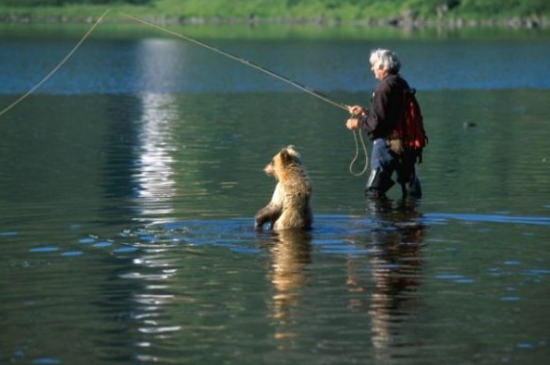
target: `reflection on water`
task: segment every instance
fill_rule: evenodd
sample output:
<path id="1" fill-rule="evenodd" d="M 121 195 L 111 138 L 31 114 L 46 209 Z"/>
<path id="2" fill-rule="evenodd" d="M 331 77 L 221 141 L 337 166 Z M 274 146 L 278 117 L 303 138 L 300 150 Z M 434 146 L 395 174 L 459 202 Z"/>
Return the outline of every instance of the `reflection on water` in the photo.
<path id="1" fill-rule="evenodd" d="M 268 277 L 273 286 L 273 291 L 271 303 L 272 311 L 270 315 L 275 321 L 275 329 L 274 338 L 277 340 L 289 339 L 298 335 L 288 328 L 290 323 L 296 322 L 298 320 L 296 307 L 300 305 L 301 294 L 305 288 L 307 281 L 306 269 L 311 260 L 311 241 L 312 237 L 309 232 L 291 230 L 273 233 L 271 240 L 267 242 L 267 249 L 269 250 L 271 261 L 270 269 L 268 272 Z"/>
<path id="2" fill-rule="evenodd" d="M 160 216 L 173 213 L 173 209 L 170 204 L 176 193 L 175 173 L 173 169 L 174 159 L 172 155 L 176 148 L 172 143 L 172 126 L 180 117 L 174 108 L 176 104 L 173 96 L 169 94 L 147 94 L 141 95 L 143 108 L 142 120 L 139 133 L 140 141 L 138 163 L 136 176 L 138 188 L 138 201 L 143 203 L 142 216 L 155 215 Z"/>
<path id="3" fill-rule="evenodd" d="M 347 323 L 364 336 L 368 334 L 371 338 L 371 345 L 364 343 L 366 354 L 373 348 L 373 359 L 388 360 L 400 353 L 413 351 L 415 343 L 412 337 L 401 325 L 417 315 L 419 299 L 416 292 L 422 281 L 422 267 L 421 250 L 425 233 L 421 214 L 413 206 L 406 207 L 389 201 L 372 206 L 374 217 L 356 217 L 318 216 L 318 223 L 326 229 L 310 231 L 257 232 L 244 221 L 187 221 L 153 224 L 121 232 L 119 236 L 108 240 L 112 245 L 137 248 L 131 267 L 118 275 L 121 279 L 139 283 L 141 288 L 132 293 L 134 304 L 132 318 L 137 327 L 135 345 L 138 349 L 137 359 L 141 361 L 164 361 L 161 348 L 173 346 L 196 331 L 216 331 L 216 338 L 234 326 L 233 330 L 263 321 L 262 313 L 269 322 L 268 330 L 278 351 L 290 351 L 296 342 L 311 341 L 307 323 L 317 315 L 321 318 L 336 309 L 344 316 L 348 313 L 361 313 L 365 322 Z M 242 257 L 245 261 L 258 260 L 265 254 L 265 264 L 252 271 L 254 279 L 241 277 L 248 274 L 237 266 L 230 265 L 225 273 L 234 272 L 226 279 L 206 272 L 217 271 L 215 260 L 220 260 L 220 252 L 210 258 L 203 255 L 216 253 L 208 247 L 226 250 Z M 233 316 L 240 316 L 240 308 L 249 306 L 248 301 L 255 301 L 252 287 L 242 291 L 241 283 L 229 279 L 231 275 L 238 275 L 244 283 L 254 280 L 256 284 L 248 284 L 257 288 L 264 270 L 269 287 L 260 289 L 266 293 L 266 308 L 245 315 L 248 319 L 240 325 L 232 321 Z M 329 292 L 344 284 L 348 291 L 347 302 L 340 307 L 338 298 L 312 296 L 311 287 L 320 277 Z M 328 248 L 329 255 L 337 258 L 338 268 L 322 265 L 324 247 Z M 315 301 L 323 310 L 312 317 L 310 300 Z M 209 293 L 209 288 L 218 286 L 221 281 L 225 283 L 225 292 Z M 195 338 L 197 348 L 210 347 L 208 339 Z M 94 242 L 105 242 L 104 238 L 90 237 L 88 243 L 99 248 Z M 215 308 L 221 311 L 213 323 L 209 311 Z M 205 317 L 186 317 L 195 311 L 204 313 Z M 207 300 L 212 294 L 216 298 L 214 302 Z M 248 339 L 251 345 L 260 339 Z M 321 336 L 318 341 L 329 340 Z M 345 358 L 341 363 L 349 363 Z"/>
<path id="4" fill-rule="evenodd" d="M 120 278 L 133 280 L 142 284 L 142 289 L 132 294 L 135 305 L 133 312 L 133 319 L 136 323 L 139 334 L 135 334 L 137 339 L 134 345 L 138 351 L 136 359 L 143 362 L 156 362 L 160 360 L 157 355 L 150 353 L 150 349 L 155 347 L 165 339 L 172 337 L 173 333 L 182 330 L 182 326 L 165 318 L 165 314 L 168 308 L 175 305 L 179 299 L 173 292 L 172 286 L 178 271 L 174 264 L 174 259 L 169 258 L 165 248 L 147 249 L 142 251 L 142 255 L 133 259 L 134 268 L 129 272 L 121 274 Z"/>
<path id="5" fill-rule="evenodd" d="M 348 268 L 347 285 L 351 293 L 361 293 L 369 298 L 359 299 L 355 298 L 348 303 L 353 310 L 361 310 L 366 305 L 371 318 L 371 340 L 376 360 L 389 361 L 394 355 L 394 351 L 387 351 L 391 349 L 403 348 L 414 346 L 400 328 L 399 323 L 415 317 L 419 298 L 415 294 L 422 279 L 422 267 L 421 250 L 423 243 L 425 226 L 421 221 L 422 215 L 416 209 L 415 202 L 398 202 L 395 207 L 391 200 L 378 200 L 369 202 L 369 210 L 377 223 L 361 241 L 355 237 L 350 237 L 349 242 L 355 245 L 361 245 L 370 248 L 369 262 L 373 286 L 371 293 L 368 288 L 363 287 L 357 271 L 360 264 L 353 256 L 349 257 L 347 264 Z"/>
<path id="6" fill-rule="evenodd" d="M 190 221 L 160 223 L 124 230 L 114 237 L 85 236 L 70 244 L 36 246 L 23 254 L 30 266 L 9 269 L 19 272 L 21 277 L 33 277 L 32 272 L 57 273 L 43 279 L 41 290 L 28 283 L 27 290 L 36 290 L 33 295 L 14 292 L 5 298 L 14 315 L 3 326 L 14 338 L 4 356 L 11 358 L 19 336 L 12 323 L 22 322 L 26 307 L 14 308 L 18 302 L 32 299 L 35 318 L 49 308 L 48 297 L 67 289 L 57 287 L 66 280 L 78 283 L 79 303 L 86 302 L 87 295 L 101 291 L 100 299 L 92 300 L 92 314 L 99 310 L 110 331 L 100 332 L 102 347 L 114 357 L 101 357 L 108 363 L 124 363 L 123 358 L 144 363 L 180 363 L 240 358 L 240 353 L 246 352 L 250 359 L 241 363 L 255 364 L 262 355 L 276 349 L 281 354 L 264 362 L 270 364 L 282 364 L 315 346 L 317 353 L 308 359 L 335 356 L 333 364 L 351 364 L 362 358 L 385 362 L 403 361 L 412 363 L 435 346 L 452 352 L 453 356 L 468 358 L 469 350 L 459 351 L 444 339 L 450 325 L 466 337 L 479 321 L 494 325 L 494 316 L 500 317 L 508 311 L 504 306 L 491 314 L 494 303 L 515 303 L 516 309 L 532 304 L 531 298 L 540 298 L 529 291 L 540 292 L 548 272 L 545 260 L 530 259 L 527 241 L 521 260 L 502 259 L 521 256 L 503 252 L 491 261 L 480 250 L 481 261 L 472 260 L 473 270 L 464 262 L 451 259 L 466 249 L 463 243 L 452 241 L 452 223 L 442 222 L 432 225 L 419 206 L 405 206 L 392 201 L 365 207 L 367 214 L 354 216 L 316 215 L 317 228 L 310 232 L 256 233 L 248 220 Z M 534 327 L 517 335 L 518 346 L 545 350 L 543 326 L 537 326 L 526 317 L 521 317 Z M 89 328 L 95 327 L 72 303 L 72 296 L 59 294 L 54 303 Z M 459 309 L 462 304 L 476 309 L 476 302 L 483 306 L 477 310 L 488 313 L 469 318 Z M 502 346 L 509 346 L 509 334 L 499 335 L 494 328 L 486 334 Z M 14 233 L 0 235 L 0 243 L 25 239 Z M 82 268 L 83 260 L 100 260 L 93 272 Z M 471 301 L 471 291 L 489 291 L 488 298 Z M 64 351 L 52 351 L 50 358 L 62 360 L 71 355 Z M 117 362 L 113 343 L 124 352 Z M 479 273 L 480 280 L 463 280 Z M 471 236 L 477 235 L 475 226 L 468 230 Z M 454 300 L 461 304 L 447 303 L 448 299 L 458 295 Z M 83 335 L 95 339 L 95 331 Z M 31 356 L 35 351 L 27 351 L 22 356 Z M 444 363 L 447 354 L 437 358 Z M 124 341 L 116 333 L 124 333 Z M 32 338 L 41 338 L 40 331 Z M 66 254 L 80 250 L 78 255 Z M 42 297 L 43 289 L 50 293 Z M 499 279 L 491 285 L 491 278 Z"/>

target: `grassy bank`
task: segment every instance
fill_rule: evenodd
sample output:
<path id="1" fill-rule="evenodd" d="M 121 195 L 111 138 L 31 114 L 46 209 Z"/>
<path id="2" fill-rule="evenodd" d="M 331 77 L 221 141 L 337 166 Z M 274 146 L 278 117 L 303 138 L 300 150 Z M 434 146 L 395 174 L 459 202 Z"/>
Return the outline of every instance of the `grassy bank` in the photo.
<path id="1" fill-rule="evenodd" d="M 109 18 L 110 22 L 129 22 L 119 12 L 126 12 L 153 20 L 169 23 L 201 24 L 206 23 L 307 23 L 333 25 L 348 24 L 400 26 L 405 27 L 440 25 L 459 26 L 480 26 L 548 27 L 550 20 L 550 3 L 546 0 L 394 0 L 390 1 L 362 0 L 242 0 L 238 2 L 229 0 L 151 0 L 141 5 L 125 5 L 119 1 L 115 1 L 111 4 L 93 5 L 66 4 L 62 6 L 25 6 L 23 1 L 16 5 L 6 5 L 0 0 L 0 21 L 7 22 L 89 22 L 100 15 L 107 7 L 113 9 Z"/>

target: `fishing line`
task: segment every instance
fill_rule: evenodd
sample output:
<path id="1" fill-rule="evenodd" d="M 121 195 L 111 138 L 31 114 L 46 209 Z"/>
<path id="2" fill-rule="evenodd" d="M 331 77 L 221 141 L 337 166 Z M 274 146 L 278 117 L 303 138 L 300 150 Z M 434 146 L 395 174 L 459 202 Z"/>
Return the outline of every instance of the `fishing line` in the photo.
<path id="1" fill-rule="evenodd" d="M 330 104 L 345 110 L 349 108 L 345 105 L 337 102 L 314 90 L 295 81 L 254 63 L 241 57 L 236 56 L 227 52 L 206 44 L 197 40 L 184 35 L 180 33 L 174 32 L 166 28 L 160 26 L 148 21 L 122 12 L 121 14 L 132 19 L 170 34 L 205 48 L 229 58 L 258 70 L 276 78 L 282 81 L 290 84 L 305 92 Z"/>
<path id="2" fill-rule="evenodd" d="M 353 134 L 355 147 L 355 154 L 349 165 L 349 172 L 354 176 L 358 177 L 362 175 L 367 171 L 368 167 L 368 154 L 366 145 L 364 141 L 362 132 L 353 130 Z M 358 138 L 359 138 L 362 149 L 365 156 L 365 164 L 363 169 L 359 173 L 354 172 L 353 167 L 356 161 L 359 156 Z"/>
<path id="3" fill-rule="evenodd" d="M 43 84 L 56 72 L 61 68 L 76 51 L 89 36 L 97 26 L 103 19 L 109 11 L 108 8 L 96 21 L 93 25 L 84 35 L 80 40 L 66 56 L 59 62 L 57 66 L 32 88 L 26 93 L 18 99 L 16 100 L 6 108 L 0 112 L 0 117 L 21 102 L 33 93 L 37 89 Z"/>
<path id="4" fill-rule="evenodd" d="M 173 31 L 143 19 L 121 12 L 120 14 L 136 21 L 177 37 L 217 53 L 253 68 L 267 74 L 293 86 L 325 102 L 344 110 L 349 111 L 348 106 L 344 104 L 337 102 L 314 90 L 291 79 L 245 59 L 204 43 L 195 39 Z M 364 140 L 361 131 L 353 131 L 356 153 L 349 166 L 349 170 L 352 175 L 357 176 L 364 174 L 368 166 L 368 155 Z M 358 157 L 359 152 L 358 139 L 357 134 L 359 134 L 359 139 L 362 145 L 363 150 L 365 154 L 365 167 L 361 172 L 357 173 L 353 172 L 353 166 Z"/>

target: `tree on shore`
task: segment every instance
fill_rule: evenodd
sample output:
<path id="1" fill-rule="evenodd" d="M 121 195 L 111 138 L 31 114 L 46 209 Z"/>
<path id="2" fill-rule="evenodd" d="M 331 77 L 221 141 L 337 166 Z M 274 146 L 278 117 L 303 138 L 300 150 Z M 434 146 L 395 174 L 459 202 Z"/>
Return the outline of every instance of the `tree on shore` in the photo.
<path id="1" fill-rule="evenodd" d="M 150 3 L 155 0 L 0 0 L 0 6 L 25 7 L 52 6 L 77 5 L 97 5 L 120 4 L 122 3 L 136 5 L 145 5 Z"/>
<path id="2" fill-rule="evenodd" d="M 529 19 L 538 24 L 542 18 L 547 19 L 550 14 L 550 1 L 545 0 L 346 0 L 0 0 L 0 8 L 13 13 L 24 11 L 35 16 L 32 12 L 48 8 L 49 14 L 57 12 L 63 16 L 65 9 L 73 7 L 122 6 L 130 5 L 148 14 L 184 18 L 215 19 L 314 19 L 321 20 L 325 19 L 355 21 L 374 19 L 438 20 L 469 19 L 475 20 L 484 19 L 512 19 L 516 18 Z"/>

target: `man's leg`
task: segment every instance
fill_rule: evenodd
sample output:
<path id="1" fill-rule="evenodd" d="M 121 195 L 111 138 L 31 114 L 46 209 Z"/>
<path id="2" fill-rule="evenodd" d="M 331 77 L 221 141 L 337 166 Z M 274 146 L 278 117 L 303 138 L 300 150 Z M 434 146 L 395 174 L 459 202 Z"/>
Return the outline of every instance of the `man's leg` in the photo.
<path id="1" fill-rule="evenodd" d="M 394 157 L 391 152 L 384 139 L 376 139 L 373 143 L 371 162 L 371 172 L 365 190 L 365 195 L 372 198 L 384 198 L 387 191 L 396 183 L 390 178 L 394 170 Z"/>
<path id="2" fill-rule="evenodd" d="M 417 199 L 422 197 L 422 190 L 420 181 L 417 175 L 415 170 L 416 156 L 413 151 L 405 151 L 401 156 L 400 163 L 396 169 L 397 175 L 397 179 L 400 184 L 402 189 L 403 199 L 410 198 L 415 198 Z"/>

